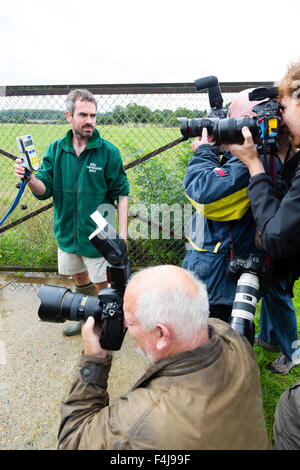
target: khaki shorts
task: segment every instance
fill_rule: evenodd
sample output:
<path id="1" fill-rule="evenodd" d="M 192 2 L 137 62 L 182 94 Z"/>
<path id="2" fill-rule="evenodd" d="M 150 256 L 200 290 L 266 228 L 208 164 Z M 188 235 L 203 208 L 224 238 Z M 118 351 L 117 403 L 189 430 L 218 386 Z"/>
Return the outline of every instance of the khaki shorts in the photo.
<path id="1" fill-rule="evenodd" d="M 86 257 L 71 253 L 64 252 L 58 247 L 58 270 L 59 274 L 66 275 L 72 275 L 81 273 L 87 270 L 88 271 L 91 282 L 95 283 L 99 283 L 107 281 L 106 270 L 108 264 L 104 257 L 92 258 Z"/>

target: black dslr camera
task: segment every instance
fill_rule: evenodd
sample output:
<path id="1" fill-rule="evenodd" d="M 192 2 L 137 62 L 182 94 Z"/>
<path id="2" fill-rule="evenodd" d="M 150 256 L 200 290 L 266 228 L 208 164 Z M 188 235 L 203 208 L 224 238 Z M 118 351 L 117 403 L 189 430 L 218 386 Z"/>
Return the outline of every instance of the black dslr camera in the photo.
<path id="1" fill-rule="evenodd" d="M 59 323 L 69 320 L 77 321 L 82 320 L 86 320 L 89 316 L 93 316 L 96 323 L 101 323 L 102 331 L 100 338 L 100 344 L 103 349 L 112 350 L 120 350 L 126 331 L 124 325 L 123 302 L 123 297 L 126 285 L 130 276 L 130 262 L 127 255 L 127 246 L 125 242 L 105 220 L 97 211 L 91 216 L 99 227 L 88 237 L 92 243 L 108 262 L 107 273 L 108 281 L 112 287 L 103 289 L 97 297 L 74 293 L 69 288 L 50 285 L 44 285 L 39 289 L 38 294 L 41 304 L 37 313 L 42 321 Z"/>
<path id="2" fill-rule="evenodd" d="M 226 118 L 226 111 L 223 107 L 223 102 L 217 77 L 212 76 L 194 81 L 197 90 L 208 88 L 209 97 L 212 108 L 207 118 L 188 119 L 186 118 L 178 118 L 181 123 L 181 133 L 185 139 L 193 137 L 201 136 L 203 128 L 207 128 L 208 133 L 214 140 L 217 145 L 243 142 L 242 128 L 247 125 L 254 139 L 258 140 L 258 152 L 265 155 L 269 153 L 274 154 L 278 150 L 279 142 L 280 104 L 276 101 L 277 93 L 277 87 L 272 87 L 268 88 L 264 87 L 260 87 L 249 93 L 249 100 L 254 101 L 267 100 L 253 107 L 253 111 L 258 115 L 256 116 L 237 118 Z"/>
<path id="3" fill-rule="evenodd" d="M 261 277 L 265 275 L 268 272 L 266 267 L 265 258 L 251 254 L 250 254 L 248 258 L 244 259 L 237 256 L 227 264 L 226 277 L 229 281 L 237 282 L 240 277 L 242 273 L 246 273 L 248 272 L 255 273 Z"/>

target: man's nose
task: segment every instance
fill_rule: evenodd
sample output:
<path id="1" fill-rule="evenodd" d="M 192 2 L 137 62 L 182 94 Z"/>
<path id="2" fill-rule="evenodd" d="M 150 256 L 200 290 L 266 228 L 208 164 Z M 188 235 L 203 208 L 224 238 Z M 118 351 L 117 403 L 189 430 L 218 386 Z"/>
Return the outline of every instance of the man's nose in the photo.
<path id="1" fill-rule="evenodd" d="M 86 118 L 86 123 L 92 124 L 94 120 L 93 116 L 89 116 L 89 114 Z"/>

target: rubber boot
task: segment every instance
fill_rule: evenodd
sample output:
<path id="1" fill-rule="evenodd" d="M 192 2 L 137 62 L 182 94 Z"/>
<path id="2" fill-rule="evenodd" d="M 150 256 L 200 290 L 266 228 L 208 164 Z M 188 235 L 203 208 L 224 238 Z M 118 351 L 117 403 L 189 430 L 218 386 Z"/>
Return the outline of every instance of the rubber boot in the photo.
<path id="1" fill-rule="evenodd" d="M 81 329 L 82 321 L 74 321 L 76 322 L 71 322 L 66 325 L 63 330 L 63 334 L 66 336 L 70 336 L 77 335 L 81 333 Z M 93 283 L 89 283 L 89 284 L 82 286 L 75 286 L 75 293 L 79 293 L 81 294 L 93 296 L 97 296 L 97 291 Z"/>

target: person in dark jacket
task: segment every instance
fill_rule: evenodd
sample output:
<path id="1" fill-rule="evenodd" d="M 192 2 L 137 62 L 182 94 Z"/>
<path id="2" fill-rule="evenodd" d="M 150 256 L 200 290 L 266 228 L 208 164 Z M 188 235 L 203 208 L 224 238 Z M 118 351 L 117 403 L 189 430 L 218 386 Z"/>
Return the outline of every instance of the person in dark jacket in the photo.
<path id="1" fill-rule="evenodd" d="M 274 424 L 273 428 L 274 440 L 274 448 L 277 450 L 300 450 L 300 380 L 299 380 L 281 395 L 276 407 Z"/>
<path id="2" fill-rule="evenodd" d="M 249 129 L 245 126 L 242 130 L 245 141 L 242 145 L 231 145 L 230 149 L 242 162 L 248 166 L 251 177 L 248 192 L 255 220 L 262 235 L 263 245 L 267 252 L 276 257 L 285 259 L 292 264 L 299 273 L 300 259 L 300 151 L 290 158 L 288 162 L 289 189 L 285 196 L 281 199 L 274 193 L 271 180 L 266 173 L 257 152 Z M 300 449 L 300 404 L 299 381 L 282 394 L 277 406 L 274 427 L 274 433 L 275 449 Z M 291 143 L 296 148 L 300 148 L 300 61 L 290 65 L 286 74 L 278 85 L 279 99 L 282 111 L 282 123 L 288 130 L 291 136 Z"/>
<path id="3" fill-rule="evenodd" d="M 97 104 L 95 97 L 87 90 L 78 89 L 70 92 L 66 99 L 67 119 L 71 126 L 65 137 L 56 141 L 49 146 L 44 155 L 41 168 L 35 175 L 31 174 L 28 186 L 36 197 L 43 200 L 53 196 L 54 216 L 54 233 L 58 246 L 58 268 L 60 273 L 64 275 L 72 275 L 75 282 L 75 292 L 87 295 L 96 295 L 102 289 L 107 286 L 106 268 L 107 262 L 90 242 L 88 237 L 95 230 L 96 226 L 90 215 L 100 207 L 105 208 L 111 218 L 115 218 L 114 204 L 117 200 L 120 235 L 127 240 L 128 201 L 129 186 L 119 150 L 114 145 L 102 138 L 95 127 Z M 70 322 L 63 330 L 65 335 L 73 335 L 81 332 L 81 322 Z M 15 165 L 15 175 L 21 179 L 24 175 L 25 169 L 20 165 L 21 161 L 18 159 Z M 114 225 L 114 219 L 108 221 Z"/>
<path id="4" fill-rule="evenodd" d="M 204 127 L 202 136 L 195 139 L 192 144 L 193 155 L 189 161 L 184 180 L 184 190 L 188 199 L 195 208 L 192 218 L 188 235 L 189 244 L 182 264 L 183 268 L 193 271 L 205 284 L 208 290 L 210 306 L 210 315 L 221 319 L 225 321 L 229 321 L 236 290 L 236 282 L 227 278 L 226 271 L 229 262 L 237 256 L 243 259 L 247 259 L 251 253 L 263 258 L 266 254 L 261 250 L 257 249 L 255 245 L 256 226 L 253 219 L 249 199 L 247 195 L 247 187 L 249 180 L 249 173 L 247 167 L 240 162 L 233 154 L 213 145 L 207 135 L 207 131 Z M 248 114 L 249 103 L 245 99 L 245 93 L 240 93 L 230 107 L 231 117 L 241 117 Z"/>
<path id="5" fill-rule="evenodd" d="M 289 167 L 289 190 L 281 200 L 274 192 L 270 178 L 266 173 L 258 154 L 249 129 L 245 126 L 242 130 L 244 138 L 244 144 L 233 144 L 228 147 L 249 169 L 251 179 L 247 191 L 249 196 L 254 217 L 262 236 L 262 242 L 265 250 L 271 255 L 280 258 L 299 257 L 300 251 L 300 151 L 290 158 Z M 289 67 L 287 74 L 278 85 L 279 96 L 282 112 L 282 123 L 288 130 L 291 136 L 292 144 L 295 148 L 300 147 L 300 104 L 299 100 L 300 82 L 300 61 Z"/>
<path id="6" fill-rule="evenodd" d="M 58 448 L 62 450 L 164 450 L 269 449 L 269 442 L 265 423 L 258 366 L 253 351 L 248 340 L 219 319 L 208 319 L 208 301 L 206 287 L 193 274 L 177 266 L 164 265 L 145 269 L 132 276 L 126 288 L 124 298 L 124 323 L 135 343 L 136 350 L 141 352 L 150 363 L 150 367 L 129 392 L 110 404 L 107 386 L 110 363 L 109 353 L 101 348 L 99 341 L 100 330 L 94 327 L 94 318 L 90 316 L 83 326 L 82 333 L 84 352 L 69 395 L 62 405 Z"/>

